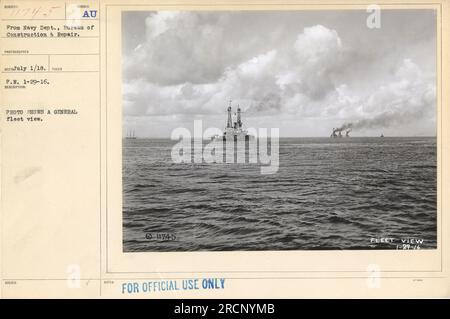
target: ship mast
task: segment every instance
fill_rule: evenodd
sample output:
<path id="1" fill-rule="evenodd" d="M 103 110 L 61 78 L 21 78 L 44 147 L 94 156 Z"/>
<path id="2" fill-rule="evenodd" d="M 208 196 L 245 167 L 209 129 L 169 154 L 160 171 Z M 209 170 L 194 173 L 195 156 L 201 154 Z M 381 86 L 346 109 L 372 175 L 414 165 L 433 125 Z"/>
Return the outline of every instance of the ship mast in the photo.
<path id="1" fill-rule="evenodd" d="M 231 99 L 229 102 L 229 106 L 227 110 L 228 112 L 227 128 L 232 128 L 232 122 L 231 107 Z"/>
<path id="2" fill-rule="evenodd" d="M 241 114 L 241 110 L 238 104 L 237 113 L 237 126 L 240 130 L 242 127 Z"/>

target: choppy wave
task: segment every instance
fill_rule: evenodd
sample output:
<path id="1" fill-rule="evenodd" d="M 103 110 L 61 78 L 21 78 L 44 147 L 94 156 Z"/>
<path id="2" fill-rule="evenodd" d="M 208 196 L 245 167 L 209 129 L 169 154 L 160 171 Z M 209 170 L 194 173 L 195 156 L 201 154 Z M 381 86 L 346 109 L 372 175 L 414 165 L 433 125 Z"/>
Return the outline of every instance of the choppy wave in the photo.
<path id="1" fill-rule="evenodd" d="M 397 249 L 397 244 L 374 244 L 370 239 L 386 237 L 423 239 L 420 249 L 436 248 L 436 138 L 352 138 L 335 141 L 325 138 L 280 140 L 280 169 L 275 175 L 260 175 L 260 166 L 253 164 L 176 164 L 171 161 L 170 152 L 173 141 L 145 139 L 124 140 L 123 155 L 123 226 L 125 251 L 270 250 L 345 249 Z M 171 240 L 165 240 L 161 234 L 172 234 Z"/>

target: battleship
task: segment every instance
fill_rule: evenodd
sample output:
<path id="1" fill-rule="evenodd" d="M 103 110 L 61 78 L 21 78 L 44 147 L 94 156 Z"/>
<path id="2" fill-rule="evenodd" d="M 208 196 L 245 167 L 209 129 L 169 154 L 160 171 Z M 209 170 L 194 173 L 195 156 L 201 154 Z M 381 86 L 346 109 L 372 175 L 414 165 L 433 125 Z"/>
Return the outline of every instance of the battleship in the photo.
<path id="1" fill-rule="evenodd" d="M 254 138 L 254 136 L 250 135 L 247 130 L 243 129 L 243 123 L 241 117 L 241 110 L 238 104 L 237 111 L 235 114 L 237 121 L 233 121 L 231 101 L 230 102 L 227 111 L 228 114 L 226 127 L 222 135 L 216 135 L 211 138 L 213 140 L 224 140 L 222 141 L 231 140 L 249 140 Z"/>
<path id="2" fill-rule="evenodd" d="M 344 137 L 343 133 L 341 132 L 345 130 L 343 128 L 333 128 L 332 133 L 330 136 L 332 138 L 340 138 Z M 351 132 L 351 128 L 347 128 L 345 131 L 345 138 L 346 137 L 350 137 L 349 133 Z"/>
<path id="3" fill-rule="evenodd" d="M 350 137 L 349 133 L 350 133 L 352 129 L 351 124 L 347 124 L 342 127 L 338 128 L 333 128 L 331 133 L 330 138 L 341 138 L 345 136 L 346 137 Z M 384 138 L 384 134 L 382 133 L 381 132 L 380 138 Z M 344 136 L 342 132 L 346 132 Z"/>

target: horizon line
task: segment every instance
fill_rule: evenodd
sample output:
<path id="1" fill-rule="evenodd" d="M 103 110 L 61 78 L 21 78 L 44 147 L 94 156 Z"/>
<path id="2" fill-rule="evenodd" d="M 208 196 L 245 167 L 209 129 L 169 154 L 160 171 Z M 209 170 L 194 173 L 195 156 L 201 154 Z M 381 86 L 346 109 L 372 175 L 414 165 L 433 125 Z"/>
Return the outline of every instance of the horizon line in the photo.
<path id="1" fill-rule="evenodd" d="M 331 138 L 333 137 L 327 136 L 281 136 L 279 137 L 280 139 L 285 138 L 323 138 L 336 139 L 340 140 L 340 139 L 363 138 L 379 138 L 382 136 L 376 135 L 378 136 L 372 135 L 374 136 L 356 136 L 344 137 L 346 136 Z M 426 138 L 433 138 L 431 137 L 437 138 L 437 135 L 406 135 L 398 136 L 400 135 L 395 136 L 394 135 L 390 136 L 383 136 L 383 138 L 419 138 L 417 137 Z M 155 136 L 135 136 L 136 139 L 168 139 L 172 140 L 170 136 L 159 137 Z M 127 139 L 129 137 L 125 136 L 122 136 L 123 139 Z M 202 140 L 209 140 L 209 138 L 202 138 Z M 191 137 L 191 139 L 196 139 L 193 137 Z M 173 141 L 177 140 L 179 139 L 173 139 L 175 140 Z"/>

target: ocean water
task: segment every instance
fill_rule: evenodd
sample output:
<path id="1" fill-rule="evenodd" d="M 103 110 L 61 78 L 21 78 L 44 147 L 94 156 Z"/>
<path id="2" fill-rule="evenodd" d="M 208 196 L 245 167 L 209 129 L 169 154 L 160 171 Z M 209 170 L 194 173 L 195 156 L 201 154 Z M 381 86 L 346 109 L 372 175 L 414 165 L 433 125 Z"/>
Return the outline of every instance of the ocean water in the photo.
<path id="1" fill-rule="evenodd" d="M 195 164 L 191 163 L 175 164 L 171 159 L 171 149 L 175 142 L 167 139 L 123 139 L 123 248 L 125 252 L 154 251 L 213 251 L 250 250 L 421 249 L 436 249 L 437 201 L 436 137 L 400 138 L 362 138 L 352 137 L 339 139 L 323 138 L 293 138 L 279 139 L 279 171 L 272 175 L 261 175 L 259 164 Z"/>

